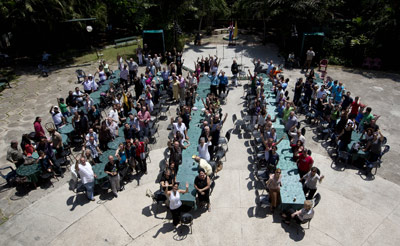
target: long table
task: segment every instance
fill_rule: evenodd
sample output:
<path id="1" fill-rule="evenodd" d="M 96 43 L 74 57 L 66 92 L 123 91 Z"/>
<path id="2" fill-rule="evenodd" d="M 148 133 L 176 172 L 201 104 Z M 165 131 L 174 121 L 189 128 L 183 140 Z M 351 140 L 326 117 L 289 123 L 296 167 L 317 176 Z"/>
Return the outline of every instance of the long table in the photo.
<path id="1" fill-rule="evenodd" d="M 298 173 L 298 169 L 296 163 L 292 161 L 292 153 L 289 140 L 286 136 L 286 138 L 282 140 L 278 146 L 278 152 L 280 159 L 277 168 L 281 168 L 282 182 L 282 186 L 280 190 L 281 200 L 281 209 L 284 210 L 289 208 L 300 209 L 302 208 L 305 200 L 304 191 L 303 193 L 302 185 L 299 181 L 300 177 Z M 276 108 L 275 104 L 276 98 L 271 89 L 272 88 L 272 84 L 265 75 L 262 75 L 265 87 L 264 93 L 266 97 L 268 103 L 267 110 L 268 114 L 272 116 L 276 115 Z M 276 130 L 277 135 L 277 139 L 279 139 L 286 135 L 284 125 L 280 122 L 280 118 L 277 118 L 273 125 Z"/>
<path id="2" fill-rule="evenodd" d="M 209 92 L 210 80 L 206 77 L 202 77 L 199 82 L 197 90 L 197 94 L 196 101 L 194 105 L 197 109 L 197 111 L 192 110 L 191 115 L 192 119 L 189 124 L 189 129 L 187 133 L 191 144 L 187 149 L 183 150 L 182 155 L 182 163 L 179 167 L 176 181 L 180 183 L 180 189 L 185 189 L 186 182 L 190 183 L 189 184 L 189 192 L 185 194 L 181 195 L 181 201 L 185 204 L 194 207 L 195 205 L 196 191 L 194 187 L 194 180 L 197 175 L 198 167 L 197 163 L 191 157 L 198 154 L 197 148 L 198 146 L 197 142 L 201 134 L 201 130 L 200 125 L 204 115 L 202 111 L 203 105 L 201 98 L 205 98 Z"/>

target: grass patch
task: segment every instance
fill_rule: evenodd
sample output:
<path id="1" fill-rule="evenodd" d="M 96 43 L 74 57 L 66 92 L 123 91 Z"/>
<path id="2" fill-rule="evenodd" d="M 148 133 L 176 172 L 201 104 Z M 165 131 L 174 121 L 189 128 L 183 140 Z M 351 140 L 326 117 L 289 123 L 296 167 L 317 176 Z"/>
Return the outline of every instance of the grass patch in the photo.
<path id="1" fill-rule="evenodd" d="M 112 47 L 104 49 L 98 52 L 103 54 L 103 55 L 102 59 L 106 60 L 109 63 L 115 62 L 117 58 L 117 55 L 126 56 L 127 60 L 131 57 L 135 59 L 136 61 L 136 48 L 139 46 L 136 44 L 133 44 L 125 46 L 120 46 L 116 48 Z M 76 57 L 72 61 L 76 64 L 81 64 L 95 61 L 99 59 L 97 55 L 95 50 L 94 52 L 88 53 L 82 56 Z M 140 45 L 140 40 L 139 43 Z"/>
<path id="2" fill-rule="evenodd" d="M 4 216 L 1 209 L 0 210 L 0 225 L 1 225 L 7 221 L 8 221 L 8 217 Z"/>

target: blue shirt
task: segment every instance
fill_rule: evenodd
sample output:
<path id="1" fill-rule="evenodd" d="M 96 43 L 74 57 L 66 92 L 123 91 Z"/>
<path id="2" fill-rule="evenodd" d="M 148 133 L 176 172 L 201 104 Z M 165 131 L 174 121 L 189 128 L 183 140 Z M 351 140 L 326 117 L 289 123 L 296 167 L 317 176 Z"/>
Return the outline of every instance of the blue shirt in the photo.
<path id="1" fill-rule="evenodd" d="M 338 86 L 339 85 L 332 85 L 332 94 L 335 94 L 337 90 Z"/>
<path id="2" fill-rule="evenodd" d="M 169 71 L 165 71 L 164 73 L 164 70 L 161 74 L 161 75 L 163 79 L 164 80 L 168 80 L 169 78 Z"/>
<path id="3" fill-rule="evenodd" d="M 229 84 L 228 83 L 228 78 L 225 76 L 221 76 L 223 75 L 219 76 L 218 78 L 220 82 L 220 84 L 225 85 Z"/>
<path id="4" fill-rule="evenodd" d="M 209 76 L 209 78 L 211 81 L 211 85 L 217 86 L 218 84 L 218 78 L 215 76 Z"/>
<path id="5" fill-rule="evenodd" d="M 335 96 L 335 100 L 336 102 L 340 102 L 342 98 L 342 91 L 338 92 L 336 92 Z"/>

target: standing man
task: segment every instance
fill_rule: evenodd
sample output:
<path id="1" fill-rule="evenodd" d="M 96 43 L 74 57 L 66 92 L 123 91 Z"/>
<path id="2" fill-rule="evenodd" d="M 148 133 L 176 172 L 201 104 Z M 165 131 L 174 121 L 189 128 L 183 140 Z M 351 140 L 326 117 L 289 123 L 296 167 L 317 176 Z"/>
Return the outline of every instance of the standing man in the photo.
<path id="1" fill-rule="evenodd" d="M 218 95 L 217 88 L 219 83 L 218 78 L 216 75 L 216 72 L 212 72 L 212 74 L 209 78 L 211 82 L 210 87 L 210 93 L 214 94 L 216 96 Z"/>
<path id="2" fill-rule="evenodd" d="M 129 74 L 130 82 L 131 86 L 133 84 L 133 80 L 136 78 L 138 69 L 138 64 L 132 59 L 134 58 L 130 58 L 130 60 L 125 60 L 125 61 L 127 64 L 129 68 Z"/>
<path id="3" fill-rule="evenodd" d="M 147 137 L 149 133 L 149 129 L 148 125 L 151 118 L 150 114 L 147 110 L 146 106 L 143 106 L 140 112 L 138 112 L 137 116 L 139 120 L 140 130 L 141 131 L 140 135 L 143 136 Z"/>
<path id="4" fill-rule="evenodd" d="M 86 193 L 89 200 L 94 201 L 95 201 L 93 194 L 94 182 L 94 178 L 98 178 L 97 177 L 94 173 L 92 167 L 89 162 L 85 161 L 85 157 L 81 156 L 79 162 L 76 163 L 75 168 L 76 171 L 79 175 L 82 181 L 82 182 L 86 189 Z"/>
<path id="5" fill-rule="evenodd" d="M 140 44 L 139 46 L 138 44 L 138 48 L 136 50 L 136 54 L 138 58 L 139 65 L 142 66 L 143 64 L 143 51 Z"/>
<path id="6" fill-rule="evenodd" d="M 237 75 L 239 72 L 239 68 L 237 63 L 235 59 L 234 59 L 232 64 L 231 67 L 231 71 L 233 75 L 232 80 L 232 81 L 236 88 L 237 86 Z"/>
<path id="7" fill-rule="evenodd" d="M 304 67 L 307 67 L 306 73 L 308 72 L 308 68 L 309 70 L 312 63 L 312 61 L 315 56 L 315 52 L 314 52 L 312 47 L 310 47 L 308 51 L 307 49 L 306 56 L 306 58 L 302 71 L 304 71 Z"/>
<path id="8" fill-rule="evenodd" d="M 218 87 L 219 93 L 219 97 L 221 94 L 222 91 L 225 95 L 226 93 L 226 87 L 228 84 L 228 79 L 226 75 L 225 77 L 225 73 L 224 71 L 220 71 L 218 78 L 219 80 L 219 89 Z"/>
<path id="9" fill-rule="evenodd" d="M 117 161 L 115 161 L 113 156 L 111 154 L 108 158 L 109 162 L 106 165 L 104 169 L 104 172 L 109 175 L 108 176 L 111 186 L 114 197 L 118 197 L 118 195 L 117 193 L 120 189 L 120 177 L 118 171 Z"/>
<path id="10" fill-rule="evenodd" d="M 120 73 L 120 83 L 124 86 L 124 90 L 127 91 L 128 89 L 128 80 L 129 72 L 127 68 L 127 66 L 125 63 L 123 69 Z"/>

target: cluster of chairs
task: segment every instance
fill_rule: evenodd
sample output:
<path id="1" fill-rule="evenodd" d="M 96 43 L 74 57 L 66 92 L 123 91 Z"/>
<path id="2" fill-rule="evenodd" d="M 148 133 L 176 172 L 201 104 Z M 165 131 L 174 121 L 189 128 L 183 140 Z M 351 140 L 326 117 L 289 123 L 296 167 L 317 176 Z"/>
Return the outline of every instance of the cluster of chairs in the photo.
<path id="1" fill-rule="evenodd" d="M 348 151 L 339 151 L 338 146 L 339 143 L 336 138 L 335 129 L 331 127 L 329 123 L 322 115 L 317 113 L 317 110 L 314 103 L 310 103 L 312 105 L 300 103 L 300 106 L 296 108 L 298 114 L 303 114 L 305 118 L 305 122 L 310 126 L 314 126 L 316 131 L 317 137 L 323 140 L 326 144 L 329 152 L 332 157 L 334 157 L 333 162 L 336 166 L 340 163 L 344 164 L 344 169 L 346 169 L 348 164 L 352 161 L 352 150 Z M 364 164 L 366 171 L 366 175 L 376 175 L 377 169 L 381 167 L 382 161 L 382 157 L 390 150 L 390 146 L 387 143 L 387 139 L 385 136 L 382 145 L 383 147 L 380 155 L 377 161 L 371 162 L 366 159 Z M 360 143 L 360 147 L 365 147 L 365 143 Z M 303 98 L 299 101 L 302 102 Z"/>

